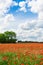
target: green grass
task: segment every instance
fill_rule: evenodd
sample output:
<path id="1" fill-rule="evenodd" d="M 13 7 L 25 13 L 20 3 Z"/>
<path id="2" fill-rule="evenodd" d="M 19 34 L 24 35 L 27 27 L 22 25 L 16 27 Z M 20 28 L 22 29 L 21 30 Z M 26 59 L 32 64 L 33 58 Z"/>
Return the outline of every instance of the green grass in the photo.
<path id="1" fill-rule="evenodd" d="M 25 55 L 21 53 L 20 54 L 9 52 L 5 53 L 0 53 L 0 65 L 43 65 L 43 55 L 36 55 L 32 54 L 28 55 Z"/>

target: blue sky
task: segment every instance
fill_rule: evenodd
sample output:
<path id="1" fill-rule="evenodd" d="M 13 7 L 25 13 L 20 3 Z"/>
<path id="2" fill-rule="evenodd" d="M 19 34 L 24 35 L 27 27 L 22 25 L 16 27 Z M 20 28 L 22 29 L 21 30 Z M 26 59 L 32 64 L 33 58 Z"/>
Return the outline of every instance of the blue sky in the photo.
<path id="1" fill-rule="evenodd" d="M 25 40 L 30 41 L 37 41 L 41 42 L 39 41 L 43 42 L 43 0 L 39 1 L 41 0 L 4 0 L 2 1 L 0 0 L 0 32 L 11 31 L 12 31 L 16 32 L 18 40 L 22 40 L 27 41 Z"/>

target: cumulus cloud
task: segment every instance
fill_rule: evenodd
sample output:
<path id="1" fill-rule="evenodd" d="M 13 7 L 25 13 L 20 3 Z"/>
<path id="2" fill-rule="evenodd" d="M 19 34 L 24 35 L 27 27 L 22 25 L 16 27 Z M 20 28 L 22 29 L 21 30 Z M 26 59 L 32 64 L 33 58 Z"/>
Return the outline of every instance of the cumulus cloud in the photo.
<path id="1" fill-rule="evenodd" d="M 38 19 L 43 20 L 43 11 L 42 11 L 38 13 Z"/>
<path id="2" fill-rule="evenodd" d="M 26 12 L 26 2 L 25 1 L 21 1 L 20 3 L 19 1 L 19 7 L 20 7 L 19 11 L 23 11 Z"/>
<path id="3" fill-rule="evenodd" d="M 28 0 L 19 2 L 19 4 L 18 3 L 14 1 L 14 2 L 11 0 L 4 0 L 2 1 L 0 0 L 0 32 L 3 32 L 7 30 L 11 30 L 16 31 L 17 35 L 18 40 L 24 40 L 33 41 L 37 41 L 41 42 L 39 41 L 43 42 L 43 0 L 30 0 L 32 1 Z M 27 3 L 28 7 L 32 7 L 30 9 L 31 12 L 39 14 L 38 15 L 38 16 L 37 20 L 31 20 L 27 19 L 29 20 L 25 19 L 26 20 L 25 23 L 21 23 L 18 25 L 18 28 L 19 29 L 15 30 L 16 28 L 14 27 L 17 27 L 16 25 L 17 23 L 15 25 L 16 18 L 11 14 L 7 14 L 5 16 L 5 13 L 7 13 L 9 10 L 11 6 L 15 6 L 19 5 L 20 8 L 19 11 L 22 11 L 27 12 L 26 5 Z M 4 16 L 2 16 L 3 14 Z"/>
<path id="4" fill-rule="evenodd" d="M 21 1 L 20 3 L 19 1 L 19 6 L 22 7 L 26 6 L 25 5 L 25 1 Z"/>
<path id="5" fill-rule="evenodd" d="M 26 22 L 19 25 L 19 31 L 18 29 L 19 33 L 17 33 L 19 38 L 19 39 L 23 40 L 27 41 L 25 40 L 30 41 L 36 41 L 43 42 L 43 21 L 39 20 L 41 21 L 37 20 L 28 21 L 30 20 L 26 21 Z M 21 37 L 21 38 L 20 39 L 20 37 Z"/>
<path id="6" fill-rule="evenodd" d="M 18 3 L 15 1 L 13 1 L 12 4 L 12 6 L 18 6 Z"/>
<path id="7" fill-rule="evenodd" d="M 28 2 L 26 2 L 28 5 L 28 7 L 32 7 L 30 9 L 31 12 L 39 14 L 38 15 L 38 16 L 37 20 L 30 20 L 32 21 L 26 20 L 25 23 L 21 23 L 19 26 L 20 30 L 19 28 L 19 32 L 18 35 L 19 33 L 18 38 L 20 35 L 21 38 L 20 39 L 22 40 L 35 41 L 43 42 L 43 0 L 31 0 L 33 1 L 25 0 Z"/>
<path id="8" fill-rule="evenodd" d="M 40 14 L 39 16 L 41 17 L 40 15 L 42 14 L 43 12 L 43 0 L 33 0 L 29 1 L 31 0 L 25 0 L 27 1 L 23 1 L 19 2 L 20 9 L 18 10 L 21 11 L 27 12 L 26 3 L 27 5 L 27 7 L 32 7 L 30 8 L 31 12 Z M 41 12 L 42 12 L 42 13 L 41 13 Z"/>
<path id="9" fill-rule="evenodd" d="M 0 32 L 2 32 L 8 30 L 12 30 L 15 26 L 15 17 L 11 14 L 7 14 L 6 16 L 1 18 L 0 21 Z"/>
<path id="10" fill-rule="evenodd" d="M 33 0 L 29 2 L 28 5 L 29 6 L 31 6 L 31 11 L 34 12 L 38 12 L 43 11 L 43 0 Z"/>
<path id="11" fill-rule="evenodd" d="M 34 28 L 36 26 L 37 22 L 36 20 L 31 20 L 33 21 L 26 20 L 25 24 L 23 24 L 23 23 L 19 25 L 20 27 L 21 28 L 25 30 L 30 30 Z"/>
<path id="12" fill-rule="evenodd" d="M 12 0 L 2 0 L 4 1 L 0 0 L 0 14 L 3 14 L 7 12 L 10 6 L 11 6 Z"/>
<path id="13" fill-rule="evenodd" d="M 0 16 L 3 15 L 5 14 L 3 13 L 7 13 L 10 8 L 10 6 L 13 6 L 11 5 L 16 6 L 18 5 L 14 0 L 14 2 L 11 0 L 2 0 L 4 1 L 0 0 Z"/>
<path id="14" fill-rule="evenodd" d="M 6 14 L 9 10 L 11 6 L 17 6 L 19 4 L 15 1 L 11 0 L 2 0 L 4 1 L 0 0 L 0 32 L 7 31 L 5 30 L 10 30 L 11 28 L 11 31 L 13 27 L 14 29 L 15 24 L 14 26 L 15 22 L 15 17 L 11 14 Z"/>
<path id="15" fill-rule="evenodd" d="M 43 20 L 43 0 L 33 0 L 29 2 L 28 5 L 29 7 L 30 5 L 31 9 L 30 8 L 31 12 L 36 13 L 38 13 L 38 18 L 41 20 Z"/>

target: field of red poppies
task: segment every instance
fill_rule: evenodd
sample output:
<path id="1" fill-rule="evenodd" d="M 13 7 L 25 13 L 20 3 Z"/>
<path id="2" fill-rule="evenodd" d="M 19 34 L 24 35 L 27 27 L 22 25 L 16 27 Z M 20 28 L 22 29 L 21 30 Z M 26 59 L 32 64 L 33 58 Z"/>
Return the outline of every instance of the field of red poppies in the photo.
<path id="1" fill-rule="evenodd" d="M 43 43 L 19 43 L 13 44 L 14 43 L 10 44 L 0 44 L 0 59 L 3 61 L 0 61 L 0 65 L 43 65 Z"/>
<path id="2" fill-rule="evenodd" d="M 38 54 L 36 53 L 41 54 L 43 55 L 43 43 L 18 43 L 14 44 L 13 43 L 9 44 L 0 44 L 0 52 L 16 52 L 20 53 L 18 52 L 25 53 L 31 53 Z"/>

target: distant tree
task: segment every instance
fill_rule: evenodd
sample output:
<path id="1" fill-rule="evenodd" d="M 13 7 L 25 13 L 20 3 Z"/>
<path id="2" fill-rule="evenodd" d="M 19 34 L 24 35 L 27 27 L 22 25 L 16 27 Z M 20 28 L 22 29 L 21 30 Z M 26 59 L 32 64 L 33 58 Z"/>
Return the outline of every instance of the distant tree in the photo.
<path id="1" fill-rule="evenodd" d="M 21 39 L 19 42 L 18 40 L 18 43 L 22 43 Z"/>
<path id="2" fill-rule="evenodd" d="M 1 33 L 0 34 L 0 43 L 2 43 L 6 42 L 5 39 L 6 41 L 5 35 Z"/>
<path id="3" fill-rule="evenodd" d="M 11 31 L 8 31 L 4 32 L 4 34 L 6 38 L 6 42 L 8 42 L 12 43 L 16 42 L 17 38 L 16 40 L 16 33 Z"/>

